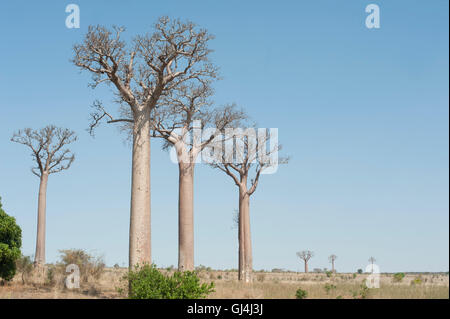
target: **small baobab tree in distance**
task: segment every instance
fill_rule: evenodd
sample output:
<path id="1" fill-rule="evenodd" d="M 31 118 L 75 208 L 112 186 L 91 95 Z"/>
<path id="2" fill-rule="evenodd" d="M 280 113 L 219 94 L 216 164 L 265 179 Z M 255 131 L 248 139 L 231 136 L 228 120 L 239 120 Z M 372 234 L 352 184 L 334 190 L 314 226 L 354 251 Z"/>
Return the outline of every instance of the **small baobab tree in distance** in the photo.
<path id="1" fill-rule="evenodd" d="M 40 178 L 39 194 L 38 199 L 38 211 L 37 234 L 35 257 L 35 266 L 41 266 L 45 264 L 45 248 L 46 226 L 46 198 L 48 178 L 50 174 L 57 173 L 69 169 L 75 158 L 74 154 L 65 146 L 72 143 L 77 139 L 75 132 L 67 129 L 59 128 L 51 125 L 39 130 L 34 130 L 27 128 L 16 132 L 11 139 L 11 141 L 25 145 L 31 149 L 31 154 L 37 166 L 32 168 L 32 173 Z"/>
<path id="2" fill-rule="evenodd" d="M 226 128 L 234 125 L 245 116 L 243 112 L 236 109 L 235 105 L 227 105 L 223 107 L 213 107 L 211 98 L 213 92 L 207 80 L 197 85 L 181 85 L 162 98 L 160 105 L 154 112 L 154 131 L 153 136 L 165 139 L 164 148 L 173 146 L 178 164 L 179 174 L 178 209 L 179 215 L 179 241 L 178 270 L 183 271 L 194 271 L 194 169 L 198 157 L 208 144 L 212 142 L 217 135 Z"/>
<path id="3" fill-rule="evenodd" d="M 329 256 L 329 261 L 332 265 L 332 271 L 333 273 L 337 272 L 335 270 L 335 261 L 337 258 L 338 257 L 334 254 L 333 254 Z"/>
<path id="4" fill-rule="evenodd" d="M 284 164 L 288 162 L 288 158 L 278 158 L 278 152 L 281 148 L 277 140 L 272 139 L 267 129 L 257 129 L 253 126 L 245 129 L 235 128 L 226 129 L 224 134 L 217 138 L 215 142 L 210 144 L 208 161 L 213 168 L 218 168 L 232 178 L 235 184 L 239 189 L 239 223 L 238 227 L 239 253 L 239 268 L 238 279 L 248 284 L 252 281 L 253 262 L 252 257 L 252 248 L 250 224 L 250 198 L 257 188 L 261 174 L 265 174 L 270 169 L 276 170 L 277 164 Z M 267 144 L 270 140 L 270 147 L 267 149 Z"/>
<path id="5" fill-rule="evenodd" d="M 212 38 L 205 29 L 200 29 L 193 23 L 161 17 L 154 26 L 153 32 L 135 37 L 133 41 L 127 43 L 120 37 L 125 28 L 116 28 L 110 30 L 102 26 L 90 26 L 83 42 L 74 46 L 73 63 L 82 70 L 90 72 L 93 76 L 92 88 L 102 83 L 113 84 L 118 110 L 114 113 L 100 102 L 95 102 L 90 128 L 90 132 L 105 119 L 107 123 L 120 123 L 131 130 L 133 138 L 129 245 L 129 268 L 151 261 L 150 153 L 150 137 L 153 121 L 152 112 L 158 105 L 160 98 L 181 85 L 186 85 L 190 82 L 202 81 L 206 78 L 215 77 L 216 69 L 208 61 L 209 50 L 208 43 Z"/>
<path id="6" fill-rule="evenodd" d="M 305 273 L 308 273 L 308 263 L 310 259 L 314 256 L 314 252 L 313 251 L 305 250 L 306 251 L 301 251 L 296 253 L 297 256 L 304 261 Z"/>

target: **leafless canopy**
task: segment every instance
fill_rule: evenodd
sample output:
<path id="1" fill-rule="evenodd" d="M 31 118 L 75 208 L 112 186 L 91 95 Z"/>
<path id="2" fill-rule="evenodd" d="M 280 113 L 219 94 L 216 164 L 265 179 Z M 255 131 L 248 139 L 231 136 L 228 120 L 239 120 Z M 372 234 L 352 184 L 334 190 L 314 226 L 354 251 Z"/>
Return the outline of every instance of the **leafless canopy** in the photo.
<path id="1" fill-rule="evenodd" d="M 108 123 L 124 122 L 129 123 L 134 121 L 138 113 L 146 109 L 151 110 L 158 106 L 159 99 L 163 96 L 169 96 L 171 91 L 182 86 L 188 86 L 190 82 L 195 81 L 206 84 L 217 75 L 217 69 L 208 61 L 208 56 L 211 51 L 208 47 L 208 42 L 213 38 L 205 29 L 200 29 L 193 23 L 161 17 L 155 25 L 152 33 L 138 36 L 128 45 L 121 39 L 124 27 L 114 27 L 110 30 L 102 26 L 90 26 L 83 43 L 74 46 L 74 53 L 73 63 L 81 69 L 90 71 L 94 77 L 91 86 L 95 87 L 103 82 L 115 85 L 116 102 L 120 105 L 118 112 L 114 114 L 109 111 L 98 100 L 94 105 L 94 111 L 91 115 L 92 119 L 89 129 L 90 133 L 105 119 Z"/>
<path id="2" fill-rule="evenodd" d="M 250 183 L 247 194 L 252 195 L 256 190 L 262 172 L 267 169 L 275 165 L 288 163 L 289 157 L 277 157 L 275 164 L 271 159 L 272 155 L 279 152 L 282 148 L 278 142 L 274 143 L 269 147 L 266 147 L 271 137 L 267 129 L 258 129 L 255 124 L 244 129 L 234 128 L 231 133 L 224 132 L 215 142 L 210 145 L 210 153 L 214 153 L 208 164 L 214 168 L 218 168 L 231 177 L 237 186 L 242 186 L 250 176 Z M 232 147 L 232 152 L 227 151 L 228 147 Z"/>
<path id="3" fill-rule="evenodd" d="M 32 171 L 36 176 L 41 177 L 44 173 L 49 174 L 56 173 L 69 168 L 75 159 L 75 155 L 67 148 L 65 146 L 72 143 L 77 140 L 77 138 L 74 132 L 67 129 L 59 128 L 52 125 L 39 130 L 34 130 L 27 128 L 16 132 L 11 139 L 11 141 L 28 146 L 32 151 L 31 155 L 38 165 L 32 168 Z"/>
<path id="4" fill-rule="evenodd" d="M 190 83 L 181 85 L 178 88 L 171 91 L 161 99 L 160 106 L 154 110 L 154 136 L 164 138 L 167 142 L 165 146 L 174 145 L 180 142 L 191 151 L 190 156 L 196 156 L 197 153 L 202 150 L 225 128 L 234 126 L 247 116 L 233 104 L 226 105 L 221 107 L 214 107 L 211 98 L 213 91 L 209 84 L 205 82 Z M 203 137 L 203 141 L 194 141 L 193 137 L 190 141 L 185 137 L 192 133 L 196 121 L 200 124 L 197 128 L 202 130 L 208 127 L 215 128 L 214 132 Z M 195 161 L 191 157 L 190 162 Z"/>
<path id="5" fill-rule="evenodd" d="M 307 262 L 314 256 L 314 252 L 307 250 L 305 251 L 301 251 L 296 253 L 297 256 L 304 261 Z"/>
<path id="6" fill-rule="evenodd" d="M 337 258 L 337 256 L 333 254 L 329 256 L 329 262 L 334 262 Z"/>

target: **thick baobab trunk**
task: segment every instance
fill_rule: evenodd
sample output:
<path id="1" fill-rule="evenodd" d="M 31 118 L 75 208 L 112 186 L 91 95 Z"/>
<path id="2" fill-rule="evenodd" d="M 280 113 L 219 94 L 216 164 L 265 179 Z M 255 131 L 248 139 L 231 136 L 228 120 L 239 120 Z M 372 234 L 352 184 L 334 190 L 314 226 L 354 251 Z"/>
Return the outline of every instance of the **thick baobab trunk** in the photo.
<path id="1" fill-rule="evenodd" d="M 244 283 L 250 283 L 252 280 L 252 255 L 251 234 L 250 227 L 249 204 L 249 195 L 247 192 L 246 183 L 239 187 L 239 280 L 244 281 Z"/>
<path id="2" fill-rule="evenodd" d="M 305 261 L 305 273 L 308 273 L 308 261 Z"/>
<path id="3" fill-rule="evenodd" d="M 193 199 L 194 163 L 184 163 L 180 161 L 179 164 L 179 200 L 178 204 L 179 214 L 179 248 L 178 269 L 181 271 L 190 271 L 194 270 L 194 222 Z"/>
<path id="4" fill-rule="evenodd" d="M 133 131 L 132 170 L 131 202 L 130 217 L 129 250 L 129 267 L 132 268 L 138 264 L 151 263 L 151 225 L 150 190 L 150 119 L 149 108 L 143 110 L 137 111 L 135 115 L 135 121 Z"/>
<path id="5" fill-rule="evenodd" d="M 332 260 L 332 272 L 335 273 L 334 260 Z"/>
<path id="6" fill-rule="evenodd" d="M 46 226 L 46 198 L 48 178 L 48 172 L 43 172 L 40 179 L 40 183 L 38 199 L 38 209 L 37 232 L 36 246 L 35 257 L 35 266 L 41 266 L 45 265 L 45 248 Z"/>

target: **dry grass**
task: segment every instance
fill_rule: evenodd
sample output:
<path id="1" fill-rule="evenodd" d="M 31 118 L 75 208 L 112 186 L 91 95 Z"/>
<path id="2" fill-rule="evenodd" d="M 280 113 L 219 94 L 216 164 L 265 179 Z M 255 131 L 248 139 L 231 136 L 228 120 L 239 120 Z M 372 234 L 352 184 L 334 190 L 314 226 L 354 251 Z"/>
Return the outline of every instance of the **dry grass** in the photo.
<path id="1" fill-rule="evenodd" d="M 324 274 L 282 273 L 254 273 L 254 283 L 247 285 L 237 281 L 237 271 L 202 271 L 198 274 L 204 282 L 215 281 L 216 291 L 208 298 L 249 298 L 290 299 L 295 298 L 295 292 L 299 287 L 308 292 L 308 298 L 317 299 L 334 299 L 339 298 L 346 299 L 361 298 L 364 293 L 361 286 L 367 275 L 358 275 L 354 278 L 353 274 L 337 274 L 329 278 Z M 4 286 L 0 286 L 0 298 L 78 298 L 82 299 L 89 298 L 124 298 L 116 290 L 124 284 L 122 278 L 128 269 L 122 268 L 117 269 L 111 268 L 106 268 L 98 279 L 93 278 L 83 284 L 79 290 L 67 290 L 61 283 L 61 278 L 56 279 L 56 284 L 33 283 L 31 279 L 23 286 L 21 274 L 17 275 L 12 282 Z M 449 276 L 444 274 L 420 274 L 421 284 L 411 284 L 419 275 L 409 274 L 399 283 L 394 283 L 391 275 L 381 274 L 380 288 L 367 290 L 366 298 L 398 299 L 449 299 Z M 326 285 L 332 288 L 325 289 Z"/>
<path id="2" fill-rule="evenodd" d="M 317 283 L 313 284 L 309 283 L 300 285 L 296 283 L 260 283 L 256 282 L 251 285 L 247 285 L 237 282 L 216 282 L 216 292 L 211 295 L 210 298 L 245 298 L 253 298 L 257 299 L 261 298 L 276 299 L 294 299 L 296 291 L 299 288 L 306 290 L 310 299 L 334 299 L 338 298 L 347 299 L 361 298 L 361 289 L 360 284 L 353 283 L 347 283 L 335 284 L 336 288 L 327 291 L 324 284 Z M 380 289 L 370 289 L 367 294 L 366 298 L 371 299 L 449 299 L 449 291 L 448 286 L 426 285 L 419 286 L 397 285 L 381 285 Z"/>

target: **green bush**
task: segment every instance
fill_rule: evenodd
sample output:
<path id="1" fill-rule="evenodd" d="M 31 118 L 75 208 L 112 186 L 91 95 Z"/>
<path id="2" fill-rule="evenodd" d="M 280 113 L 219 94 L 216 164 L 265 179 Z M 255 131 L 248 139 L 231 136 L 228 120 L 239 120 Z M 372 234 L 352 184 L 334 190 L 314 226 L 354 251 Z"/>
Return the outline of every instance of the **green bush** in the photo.
<path id="1" fill-rule="evenodd" d="M 331 271 L 327 271 L 325 272 L 327 277 L 330 278 L 331 277 L 333 273 Z"/>
<path id="2" fill-rule="evenodd" d="M 401 272 L 397 273 L 396 272 L 393 276 L 393 281 L 396 282 L 401 282 L 405 276 L 405 274 Z"/>
<path id="3" fill-rule="evenodd" d="M 357 272 L 358 274 L 362 274 L 363 272 L 363 270 L 362 269 L 358 269 Z"/>
<path id="4" fill-rule="evenodd" d="M 411 285 L 418 285 L 422 284 L 422 280 L 421 276 L 416 277 L 414 280 L 411 281 Z"/>
<path id="5" fill-rule="evenodd" d="M 324 289 L 325 289 L 327 294 L 331 291 L 329 290 L 333 290 L 337 288 L 335 285 L 331 284 L 325 284 Z"/>
<path id="6" fill-rule="evenodd" d="M 307 291 L 300 288 L 296 291 L 296 299 L 303 299 L 307 298 L 308 294 Z"/>
<path id="7" fill-rule="evenodd" d="M 11 280 L 14 276 L 16 272 L 16 260 L 21 257 L 21 253 L 20 249 L 22 244 L 22 233 L 20 227 L 16 223 L 15 218 L 10 216 L 6 214 L 2 208 L 1 199 L 0 197 L 0 278 L 1 278 L 7 281 Z"/>
<path id="8" fill-rule="evenodd" d="M 127 276 L 130 290 L 128 298 L 133 299 L 195 299 L 204 298 L 209 294 L 214 291 L 214 282 L 201 284 L 200 280 L 195 272 L 186 271 L 186 272 L 175 271 L 172 275 L 165 275 L 158 270 L 154 264 L 152 265 L 136 266 L 135 271 L 130 271 Z"/>
<path id="9" fill-rule="evenodd" d="M 360 285 L 359 289 L 360 287 L 359 291 L 353 291 L 353 298 L 358 299 L 365 299 L 367 298 L 369 294 L 369 290 L 370 290 L 367 286 L 365 282 L 365 280 L 362 281 L 364 282 Z"/>

